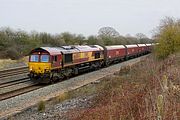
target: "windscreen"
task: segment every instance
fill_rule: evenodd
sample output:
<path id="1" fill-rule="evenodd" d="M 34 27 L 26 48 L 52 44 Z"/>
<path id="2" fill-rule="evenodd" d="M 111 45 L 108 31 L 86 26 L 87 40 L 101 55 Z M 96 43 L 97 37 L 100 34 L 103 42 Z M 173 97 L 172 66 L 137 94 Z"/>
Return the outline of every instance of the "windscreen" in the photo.
<path id="1" fill-rule="evenodd" d="M 49 62 L 49 55 L 41 55 L 41 60 L 39 61 L 44 62 Z"/>
<path id="2" fill-rule="evenodd" d="M 30 62 L 39 62 L 39 55 L 31 55 L 30 58 Z"/>

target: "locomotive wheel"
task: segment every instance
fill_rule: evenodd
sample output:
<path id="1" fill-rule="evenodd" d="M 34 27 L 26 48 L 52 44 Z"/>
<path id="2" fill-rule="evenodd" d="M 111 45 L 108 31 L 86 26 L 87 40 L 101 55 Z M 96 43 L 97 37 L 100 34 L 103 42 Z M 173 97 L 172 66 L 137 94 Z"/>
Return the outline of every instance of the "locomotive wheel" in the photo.
<path id="1" fill-rule="evenodd" d="M 73 73 L 74 75 L 78 75 L 79 73 L 79 72 L 78 68 L 74 68 Z"/>
<path id="2" fill-rule="evenodd" d="M 50 83 L 51 81 L 51 85 L 52 84 L 61 80 L 60 79 L 58 76 L 54 76 L 53 78 L 52 76 Z"/>

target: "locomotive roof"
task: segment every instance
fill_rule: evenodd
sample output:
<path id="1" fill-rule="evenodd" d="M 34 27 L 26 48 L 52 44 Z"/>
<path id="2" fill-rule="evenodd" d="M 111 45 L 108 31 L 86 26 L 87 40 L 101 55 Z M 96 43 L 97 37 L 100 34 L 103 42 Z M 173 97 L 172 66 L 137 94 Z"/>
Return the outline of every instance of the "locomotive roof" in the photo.
<path id="1" fill-rule="evenodd" d="M 65 54 L 79 52 L 94 51 L 99 51 L 104 49 L 102 47 L 97 45 L 89 46 L 85 45 L 81 46 L 80 45 L 76 45 L 74 46 L 68 46 L 54 47 L 40 47 L 35 49 L 30 52 L 30 54 L 34 52 L 38 52 L 45 51 L 49 53 L 51 55 L 61 54 L 61 52 Z"/>
<path id="2" fill-rule="evenodd" d="M 93 45 L 90 47 L 96 47 L 100 50 L 104 50 L 104 48 L 102 46 L 98 45 Z"/>
<path id="3" fill-rule="evenodd" d="M 107 50 L 119 49 L 124 48 L 126 47 L 123 45 L 113 45 L 111 46 L 106 46 L 104 47 L 108 49 Z"/>
<path id="4" fill-rule="evenodd" d="M 84 45 L 82 46 L 79 45 L 75 46 L 75 48 L 81 51 L 97 51 L 102 50 L 104 49 L 100 46 L 98 45 L 94 45 L 88 46 L 89 45 Z"/>
<path id="5" fill-rule="evenodd" d="M 64 49 L 57 47 L 38 47 L 40 48 L 33 49 L 30 53 L 30 54 L 34 52 L 41 52 L 45 51 L 49 53 L 50 55 L 61 54 L 61 51 Z"/>
<path id="6" fill-rule="evenodd" d="M 92 46 L 84 45 L 75 45 L 71 46 L 60 46 L 66 50 L 71 50 L 73 52 L 80 52 L 93 51 L 99 51 L 104 49 L 100 46 L 98 45 L 90 45 Z M 64 51 L 65 53 L 67 52 L 65 51 Z"/>

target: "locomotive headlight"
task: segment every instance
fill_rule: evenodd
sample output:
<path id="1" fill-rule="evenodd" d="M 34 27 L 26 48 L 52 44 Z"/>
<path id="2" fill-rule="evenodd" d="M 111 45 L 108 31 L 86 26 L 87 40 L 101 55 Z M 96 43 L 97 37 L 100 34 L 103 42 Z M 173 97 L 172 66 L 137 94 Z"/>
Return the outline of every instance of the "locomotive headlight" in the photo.
<path id="1" fill-rule="evenodd" d="M 49 67 L 45 67 L 45 71 L 48 71 L 49 69 Z"/>
<path id="2" fill-rule="evenodd" d="M 32 71 L 33 70 L 31 66 L 29 70 Z"/>

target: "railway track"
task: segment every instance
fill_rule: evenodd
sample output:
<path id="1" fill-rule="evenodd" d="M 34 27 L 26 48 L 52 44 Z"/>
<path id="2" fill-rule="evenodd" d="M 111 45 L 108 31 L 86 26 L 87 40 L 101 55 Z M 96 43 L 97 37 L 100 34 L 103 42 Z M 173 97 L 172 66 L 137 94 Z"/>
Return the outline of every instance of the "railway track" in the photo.
<path id="1" fill-rule="evenodd" d="M 39 85 L 36 83 L 31 82 L 29 78 L 20 78 L 22 79 L 18 79 L 16 80 L 10 81 L 3 83 L 0 84 L 0 101 L 11 98 L 12 97 L 13 97 L 29 92 L 40 88 L 44 86 Z"/>
<path id="2" fill-rule="evenodd" d="M 14 76 L 15 75 L 28 73 L 28 67 L 18 67 L 20 68 L 16 68 L 4 70 L 0 71 L 0 79 L 7 77 Z"/>
<path id="3" fill-rule="evenodd" d="M 5 81 L 1 83 L 0 84 L 0 89 L 10 86 L 22 83 L 30 81 L 31 80 L 27 77 L 19 79 L 17 79 L 9 81 Z"/>
<path id="4" fill-rule="evenodd" d="M 19 75 L 28 73 L 28 67 L 18 67 L 20 68 L 16 68 L 4 70 L 0 71 L 0 101 L 14 97 L 19 95 L 24 94 L 29 92 L 43 87 L 44 85 L 43 86 L 38 84 L 39 83 L 33 83 L 25 74 L 23 77 Z M 16 76 L 17 76 L 18 74 L 18 77 L 13 77 Z"/>
<path id="5" fill-rule="evenodd" d="M 44 86 L 36 85 L 38 84 L 33 84 L 22 88 L 7 92 L 0 94 L 0 101 L 14 97 L 19 95 L 24 94 L 29 92 L 43 87 Z"/>

